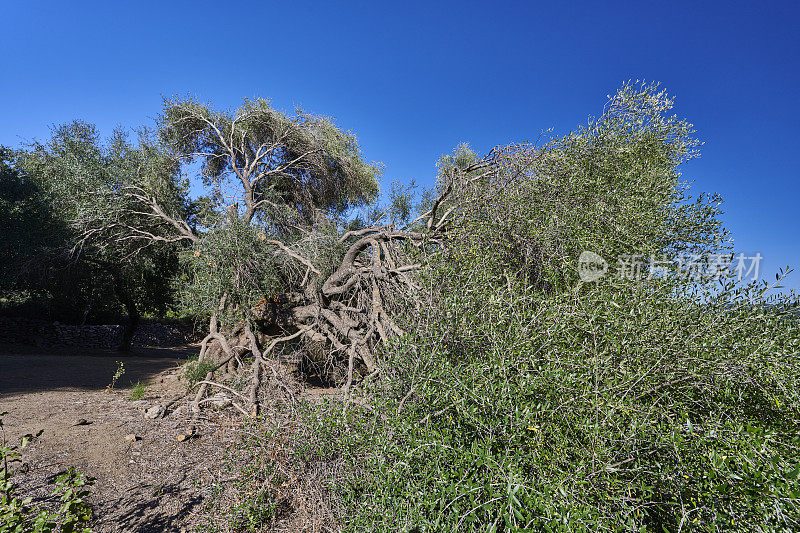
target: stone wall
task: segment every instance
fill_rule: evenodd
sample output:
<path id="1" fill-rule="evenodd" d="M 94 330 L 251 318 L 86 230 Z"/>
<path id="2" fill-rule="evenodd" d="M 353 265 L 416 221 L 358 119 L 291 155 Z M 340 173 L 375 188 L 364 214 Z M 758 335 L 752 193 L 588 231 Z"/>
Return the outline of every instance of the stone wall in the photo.
<path id="1" fill-rule="evenodd" d="M 0 343 L 23 344 L 42 346 L 70 346 L 92 348 L 116 348 L 120 344 L 124 330 L 123 325 L 70 325 L 24 318 L 0 317 Z M 191 326 L 179 324 L 152 322 L 145 322 L 140 324 L 133 338 L 133 346 L 175 346 L 185 344 L 195 339 Z"/>

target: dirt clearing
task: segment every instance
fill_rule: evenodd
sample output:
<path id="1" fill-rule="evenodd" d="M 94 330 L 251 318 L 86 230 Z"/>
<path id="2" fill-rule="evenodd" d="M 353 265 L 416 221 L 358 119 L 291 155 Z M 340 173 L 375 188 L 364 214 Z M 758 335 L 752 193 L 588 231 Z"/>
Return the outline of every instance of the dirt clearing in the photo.
<path id="1" fill-rule="evenodd" d="M 40 348 L 0 345 L 0 412 L 9 411 L 4 417 L 6 438 L 45 430 L 40 438 L 23 450 L 24 472 L 14 478 L 22 494 L 35 496 L 45 503 L 55 477 L 71 466 L 96 479 L 89 502 L 93 505 L 95 531 L 151 532 L 193 530 L 194 526 L 202 523 L 201 506 L 204 484 L 220 479 L 219 466 L 227 448 L 235 438 L 234 424 L 211 413 L 202 421 L 200 438 L 180 443 L 176 436 L 186 430 L 185 401 L 176 404 L 178 411 L 165 418 L 145 419 L 143 410 L 177 396 L 186 386 L 178 377 L 180 364 L 197 351 L 195 347 L 163 348 L 140 348 L 128 355 L 102 350 Z M 139 381 L 148 387 L 141 401 L 130 400 L 130 387 Z M 112 391 L 105 392 L 121 360 L 124 365 L 124 373 Z"/>

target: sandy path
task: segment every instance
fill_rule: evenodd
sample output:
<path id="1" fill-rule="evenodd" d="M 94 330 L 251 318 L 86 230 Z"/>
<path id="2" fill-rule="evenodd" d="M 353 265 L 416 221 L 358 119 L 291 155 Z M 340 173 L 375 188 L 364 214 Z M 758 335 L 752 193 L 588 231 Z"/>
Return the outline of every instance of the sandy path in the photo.
<path id="1" fill-rule="evenodd" d="M 70 465 L 97 479 L 91 500 L 94 507 L 97 531 L 182 531 L 203 520 L 199 514 L 203 494 L 200 483 L 207 485 L 219 477 L 218 466 L 232 435 L 218 420 L 206 421 L 203 438 L 180 443 L 176 436 L 185 429 L 185 417 L 178 413 L 159 420 L 145 420 L 142 409 L 174 397 L 184 386 L 177 379 L 177 368 L 189 350 L 140 349 L 135 356 L 122 357 L 115 352 L 79 350 L 57 352 L 27 347 L 0 346 L 0 412 L 9 411 L 4 420 L 8 437 L 45 430 L 41 438 L 24 450 L 28 471 L 14 479 L 25 493 L 43 498 L 49 491 L 52 480 Z M 149 385 L 144 400 L 130 401 L 127 386 L 140 380 Z M 104 392 L 117 367 L 117 361 L 124 361 L 125 374 L 111 393 Z M 132 443 L 124 440 L 127 434 L 135 434 L 139 439 Z M 78 419 L 85 419 L 89 424 L 76 425 Z"/>

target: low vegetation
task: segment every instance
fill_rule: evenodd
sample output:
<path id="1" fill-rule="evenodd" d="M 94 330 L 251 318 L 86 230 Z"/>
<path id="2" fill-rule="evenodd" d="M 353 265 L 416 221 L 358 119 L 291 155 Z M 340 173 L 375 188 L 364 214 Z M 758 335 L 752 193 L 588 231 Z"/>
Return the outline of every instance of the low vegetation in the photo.
<path id="1" fill-rule="evenodd" d="M 141 400 L 145 395 L 147 391 L 147 386 L 140 381 L 136 381 L 138 382 L 132 387 L 129 396 L 129 400 L 134 401 Z"/>
<path id="2" fill-rule="evenodd" d="M 20 436 L 18 445 L 6 439 L 2 418 L 6 412 L 0 414 L 0 429 L 3 433 L 0 445 L 0 533 L 46 533 L 59 531 L 68 532 L 90 533 L 91 509 L 86 499 L 89 494 L 88 488 L 94 481 L 71 468 L 57 477 L 49 499 L 44 502 L 34 503 L 32 497 L 21 497 L 17 495 L 17 487 L 11 479 L 22 469 L 20 452 L 41 434 Z"/>

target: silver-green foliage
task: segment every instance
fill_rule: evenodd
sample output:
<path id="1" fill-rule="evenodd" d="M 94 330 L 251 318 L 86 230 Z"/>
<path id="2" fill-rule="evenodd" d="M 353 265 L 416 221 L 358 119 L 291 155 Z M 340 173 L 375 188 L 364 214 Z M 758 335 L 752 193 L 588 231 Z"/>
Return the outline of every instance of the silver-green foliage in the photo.
<path id="1" fill-rule="evenodd" d="M 137 197 L 158 198 L 158 206 L 166 218 L 191 220 L 193 207 L 188 199 L 188 184 L 180 175 L 178 161 L 156 143 L 148 132 L 141 131 L 135 143 L 123 131 L 115 131 L 105 142 L 93 125 L 78 121 L 53 128 L 51 138 L 45 142 L 34 142 L 15 153 L 16 168 L 28 183 L 37 186 L 39 202 L 45 205 L 48 216 L 59 223 L 59 238 L 45 241 L 43 250 L 24 265 L 27 269 L 78 270 L 92 280 L 93 290 L 105 280 L 112 279 L 118 296 L 126 292 L 127 308 L 132 301 L 144 311 L 156 310 L 162 312 L 171 302 L 167 281 L 177 268 L 176 250 L 162 245 L 178 241 L 168 233 L 175 228 L 138 201 Z M 37 214 L 30 210 L 25 215 L 32 220 Z M 60 292 L 71 293 L 68 287 Z M 102 293 L 103 299 L 113 296 Z"/>
<path id="2" fill-rule="evenodd" d="M 305 280 L 319 278 L 343 253 L 336 241 L 338 227 L 349 210 L 369 204 L 376 196 L 378 167 L 364 161 L 354 135 L 338 128 L 327 118 L 314 116 L 299 110 L 293 116 L 273 109 L 265 99 L 247 100 L 236 110 L 219 110 L 193 100 L 174 99 L 166 102 L 159 124 L 160 139 L 174 156 L 191 168 L 197 163 L 206 194 L 198 203 L 199 225 L 191 249 L 185 250 L 186 276 L 180 280 L 179 290 L 187 307 L 196 314 L 217 314 L 223 321 L 244 319 L 259 302 L 274 295 L 303 289 Z M 319 266 L 320 272 L 313 272 L 291 255 L 303 257 Z"/>
<path id="3" fill-rule="evenodd" d="M 498 151 L 497 164 L 501 171 L 476 180 L 453 173 L 452 167 L 464 167 L 476 157 L 464 146 L 440 162 L 440 188 L 448 185 L 456 178 L 454 200 L 458 204 L 453 216 L 451 237 L 459 243 L 450 250 L 473 267 L 479 263 L 501 275 L 505 270 L 526 275 L 529 282 L 540 287 L 562 288 L 572 285 L 576 278 L 576 259 L 584 249 L 613 260 L 628 253 L 674 259 L 677 253 L 703 253 L 727 249 L 729 238 L 717 219 L 721 199 L 716 195 L 688 196 L 688 185 L 682 180 L 680 164 L 696 156 L 699 143 L 690 124 L 670 114 L 673 100 L 656 85 L 626 84 L 608 100 L 604 114 L 572 132 L 539 145 L 525 144 L 509 146 Z"/>
<path id="4" fill-rule="evenodd" d="M 677 166 L 694 154 L 698 145 L 688 124 L 668 114 L 673 101 L 657 87 L 626 85 L 610 100 L 602 117 L 575 132 L 539 147 L 510 150 L 501 177 L 466 190 L 473 199 L 456 219 L 452 245 L 428 274 L 438 304 L 420 328 L 396 349 L 388 375 L 392 387 L 381 406 L 391 422 L 387 431 L 370 436 L 380 442 L 370 482 L 357 489 L 367 494 L 354 528 L 371 522 L 386 531 L 408 526 L 428 530 L 739 530 L 791 531 L 800 526 L 797 435 L 800 424 L 800 392 L 794 379 L 800 369 L 800 325 L 789 310 L 797 300 L 767 296 L 766 286 L 695 281 L 676 276 L 631 280 L 608 276 L 593 284 L 578 284 L 574 265 L 581 250 L 591 250 L 611 259 L 624 254 L 658 254 L 673 259 L 678 252 L 708 252 L 725 246 L 729 238 L 717 220 L 719 200 L 715 196 L 689 200 Z"/>

